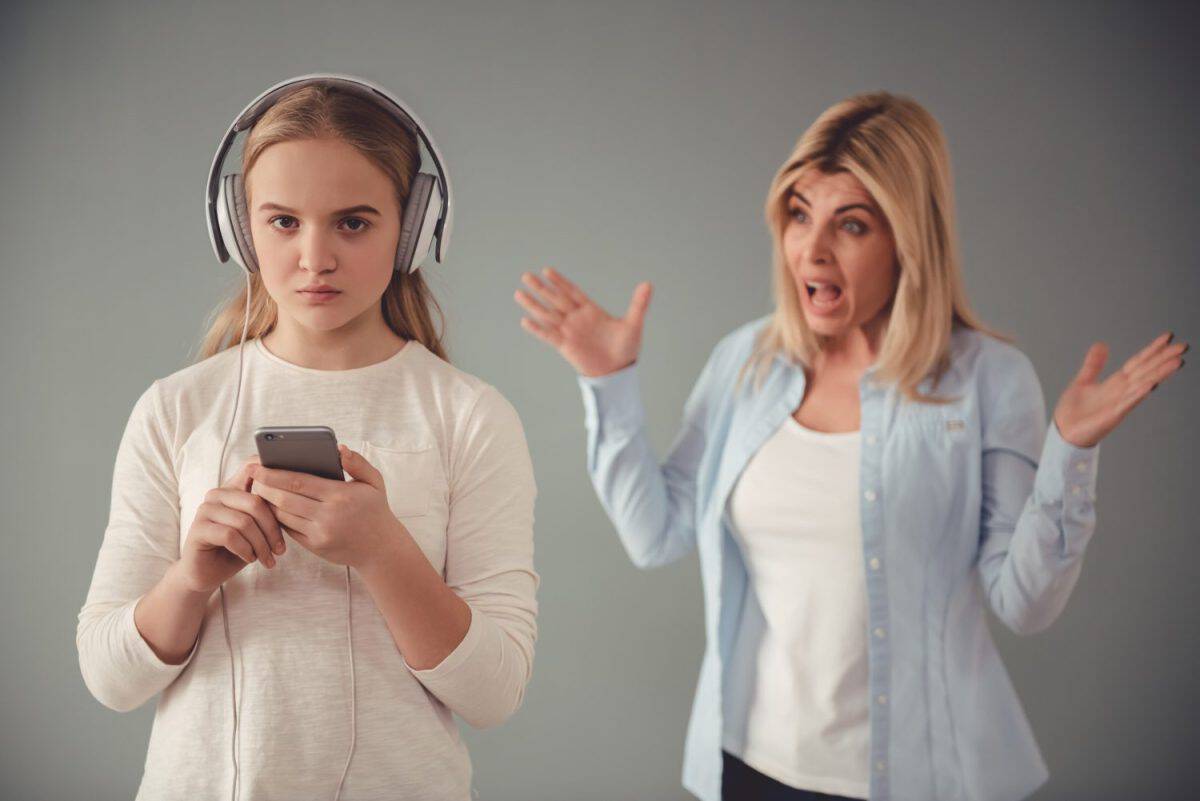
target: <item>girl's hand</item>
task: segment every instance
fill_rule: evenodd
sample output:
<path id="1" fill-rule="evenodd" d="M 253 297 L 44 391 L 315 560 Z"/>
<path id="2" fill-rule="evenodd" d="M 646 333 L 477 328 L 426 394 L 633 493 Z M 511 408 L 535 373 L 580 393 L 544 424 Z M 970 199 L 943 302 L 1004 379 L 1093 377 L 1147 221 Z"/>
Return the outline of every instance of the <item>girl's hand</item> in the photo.
<path id="1" fill-rule="evenodd" d="M 1190 346 L 1183 343 L 1171 344 L 1174 334 L 1168 332 L 1159 336 L 1140 352 L 1133 356 L 1116 372 L 1103 381 L 1097 380 L 1108 356 L 1108 348 L 1102 343 L 1094 343 L 1086 354 L 1081 369 L 1059 399 L 1054 412 L 1054 420 L 1063 438 L 1076 447 L 1092 447 L 1109 434 L 1146 395 L 1183 366 L 1182 356 Z"/>
<path id="2" fill-rule="evenodd" d="M 260 561 L 268 568 L 275 567 L 275 554 L 283 554 L 286 548 L 280 527 L 266 502 L 247 491 L 250 480 L 250 472 L 259 462 L 258 456 L 251 456 L 239 471 L 220 487 L 210 490 L 199 507 L 184 543 L 177 569 L 185 586 L 196 593 L 210 593 L 252 561 Z"/>
<path id="3" fill-rule="evenodd" d="M 301 472 L 254 466 L 251 472 L 252 482 L 251 493 L 264 499 L 286 533 L 312 553 L 330 562 L 359 569 L 379 556 L 403 526 L 390 510 L 382 474 L 360 454 L 339 444 L 343 469 L 352 477 L 351 481 L 337 481 Z"/>
<path id="4" fill-rule="evenodd" d="M 626 367 L 635 361 L 639 352 L 645 315 L 650 301 L 652 288 L 649 282 L 642 282 L 636 288 L 624 317 L 618 318 L 608 314 L 570 281 L 551 268 L 545 268 L 543 280 L 528 272 L 521 275 L 526 287 L 541 293 L 544 299 L 520 290 L 515 291 L 514 298 L 533 318 L 523 317 L 520 323 L 525 330 L 551 345 L 580 373 L 587 376 L 601 376 Z"/>

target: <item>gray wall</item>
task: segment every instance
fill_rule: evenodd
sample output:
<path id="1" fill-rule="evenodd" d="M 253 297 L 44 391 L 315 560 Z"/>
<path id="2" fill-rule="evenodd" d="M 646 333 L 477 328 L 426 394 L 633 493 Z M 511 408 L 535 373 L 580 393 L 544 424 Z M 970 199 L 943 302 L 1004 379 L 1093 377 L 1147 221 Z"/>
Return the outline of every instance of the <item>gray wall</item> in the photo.
<path id="1" fill-rule="evenodd" d="M 458 365 L 493 382 L 521 411 L 538 474 L 537 565 L 543 576 L 537 667 L 523 710 L 503 728 L 468 735 L 483 799 L 678 799 L 683 733 L 702 648 L 701 598 L 695 557 L 667 569 L 639 573 L 625 558 L 584 474 L 582 408 L 570 367 L 519 329 L 512 296 L 520 271 L 555 264 L 616 310 L 640 278 L 656 282 L 643 359 L 647 413 L 657 445 L 669 445 L 683 400 L 710 348 L 725 331 L 768 310 L 768 244 L 760 208 L 770 178 L 804 128 L 830 103 L 858 90 L 885 88 L 914 95 L 943 122 L 954 158 L 967 284 L 983 318 L 1020 338 L 1052 404 L 1093 339 L 1108 340 L 1118 362 L 1167 326 L 1194 342 L 1198 307 L 1196 21 L 1176 10 L 1139 5 L 779 3 L 330 3 L 302 1 L 245 7 L 183 3 L 6 3 L 0 36 L 1 95 L 0 333 L 5 391 L 0 620 L 4 645 L 0 697 L 0 798 L 131 798 L 139 780 L 153 704 L 123 716 L 104 709 L 87 694 L 78 671 L 73 633 L 106 520 L 115 447 L 135 398 L 153 380 L 188 364 L 208 311 L 241 280 L 235 267 L 214 262 L 202 222 L 202 183 L 218 138 L 235 112 L 270 83 L 303 71 L 349 71 L 381 82 L 416 106 L 448 156 L 460 202 L 450 263 L 432 281 L 448 312 L 451 353 Z M 1197 610 L 1195 492 L 1197 367 L 1157 391 L 1102 447 L 1098 527 L 1079 585 L 1063 617 L 1047 633 L 1020 640 L 996 625 L 996 635 L 1053 774 L 1036 799 L 1180 798 L 1195 757 Z"/>

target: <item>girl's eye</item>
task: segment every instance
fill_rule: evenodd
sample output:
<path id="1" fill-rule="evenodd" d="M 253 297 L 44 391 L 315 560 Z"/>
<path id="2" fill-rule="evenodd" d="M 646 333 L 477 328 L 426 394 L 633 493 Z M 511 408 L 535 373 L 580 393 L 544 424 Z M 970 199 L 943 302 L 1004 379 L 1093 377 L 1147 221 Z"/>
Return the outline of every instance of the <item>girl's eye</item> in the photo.
<path id="1" fill-rule="evenodd" d="M 864 234 L 867 230 L 866 226 L 858 220 L 852 218 L 844 221 L 843 226 L 846 230 L 853 234 Z"/>
<path id="2" fill-rule="evenodd" d="M 292 224 L 296 222 L 295 218 L 289 215 L 279 215 L 268 220 L 270 225 L 278 230 L 293 230 L 296 226 Z M 363 231 L 371 224 L 360 218 L 351 217 L 345 218 L 342 222 L 346 224 L 357 224 L 349 226 L 348 230 L 353 233 L 357 233 Z M 288 224 L 278 226 L 274 225 L 278 222 L 284 222 Z"/>
<path id="3" fill-rule="evenodd" d="M 797 206 L 789 207 L 788 212 L 792 219 L 798 222 L 803 222 L 808 219 L 804 210 Z"/>

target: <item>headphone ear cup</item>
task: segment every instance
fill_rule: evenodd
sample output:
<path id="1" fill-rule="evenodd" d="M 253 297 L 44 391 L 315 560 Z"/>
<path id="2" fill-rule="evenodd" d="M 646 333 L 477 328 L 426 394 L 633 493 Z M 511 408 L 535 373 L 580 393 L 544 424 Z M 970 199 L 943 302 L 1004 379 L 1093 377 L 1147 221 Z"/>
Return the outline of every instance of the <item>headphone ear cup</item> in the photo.
<path id="1" fill-rule="evenodd" d="M 436 192 L 436 178 L 426 173 L 418 173 L 414 179 L 407 203 L 404 210 L 396 257 L 395 270 L 405 274 L 418 268 L 427 254 L 432 232 L 431 227 L 427 223 L 427 213 L 431 198 Z M 418 247 L 424 243 L 424 252 Z"/>
<path id="2" fill-rule="evenodd" d="M 259 267 L 253 245 L 242 177 L 240 173 L 231 173 L 222 178 L 218 194 L 217 211 L 218 221 L 223 239 L 231 256 L 249 273 L 257 272 Z"/>

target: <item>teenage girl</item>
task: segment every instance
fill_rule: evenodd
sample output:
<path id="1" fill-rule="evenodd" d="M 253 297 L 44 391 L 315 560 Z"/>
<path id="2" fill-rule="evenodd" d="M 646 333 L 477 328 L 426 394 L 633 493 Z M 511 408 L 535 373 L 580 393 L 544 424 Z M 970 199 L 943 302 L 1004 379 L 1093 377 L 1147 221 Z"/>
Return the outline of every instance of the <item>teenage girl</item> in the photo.
<path id="1" fill-rule="evenodd" d="M 223 245 L 246 269 L 247 289 L 218 311 L 198 363 L 152 383 L 136 403 L 117 452 L 110 515 L 76 640 L 85 683 L 101 703 L 120 711 L 133 709 L 160 693 L 138 799 L 469 799 L 472 768 L 452 713 L 476 728 L 498 725 L 519 707 L 531 670 L 537 628 L 532 533 L 535 486 L 523 429 L 514 408 L 490 384 L 450 366 L 434 318 L 438 307 L 416 267 L 424 257 L 411 243 L 430 239 L 414 203 L 451 199 L 440 162 L 436 178 L 420 172 L 420 123 L 405 117 L 380 89 L 347 77 L 322 81 L 306 75 L 265 92 L 243 115 L 248 125 L 238 180 L 219 196 L 232 216 L 222 222 Z M 344 482 L 259 465 L 255 456 L 254 428 L 283 425 L 330 426 L 339 440 Z"/>

